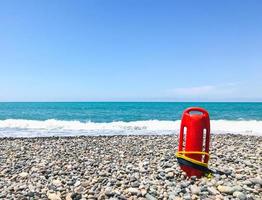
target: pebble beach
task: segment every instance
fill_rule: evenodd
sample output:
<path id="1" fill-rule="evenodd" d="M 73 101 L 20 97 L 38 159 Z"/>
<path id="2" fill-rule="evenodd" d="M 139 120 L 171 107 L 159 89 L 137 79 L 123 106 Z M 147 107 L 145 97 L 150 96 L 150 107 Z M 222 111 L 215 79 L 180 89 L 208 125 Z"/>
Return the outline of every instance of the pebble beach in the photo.
<path id="1" fill-rule="evenodd" d="M 224 175 L 215 174 L 210 178 L 203 177 L 199 179 L 195 177 L 187 178 L 184 172 L 182 172 L 176 160 L 175 153 L 177 149 L 178 135 L 146 136 L 101 136 L 59 137 L 15 138 L 0 138 L 0 199 L 44 199 L 57 200 L 64 199 L 68 200 L 87 199 L 108 199 L 153 200 L 160 199 L 164 200 L 195 199 L 262 199 L 262 136 L 251 136 L 227 134 L 222 135 L 212 135 L 210 147 L 211 148 L 209 166 L 213 170 L 217 169 L 223 171 Z"/>

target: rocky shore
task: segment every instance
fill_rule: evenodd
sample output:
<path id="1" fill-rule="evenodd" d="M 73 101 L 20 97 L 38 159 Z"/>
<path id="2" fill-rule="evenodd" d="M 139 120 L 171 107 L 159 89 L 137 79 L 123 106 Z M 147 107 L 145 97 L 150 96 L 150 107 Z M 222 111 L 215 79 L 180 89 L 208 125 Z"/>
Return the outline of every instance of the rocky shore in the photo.
<path id="1" fill-rule="evenodd" d="M 75 137 L 27 138 L 0 138 L 0 199 L 44 199 L 57 200 L 64 199 L 68 200 L 85 199 L 143 199 L 152 200 L 159 199 L 168 200 L 183 199 L 187 200 L 194 199 L 262 199 L 262 136 L 248 136 L 227 134 L 225 135 L 212 135 L 210 168 L 224 171 L 225 175 L 215 175 L 209 179 L 205 177 L 198 179 L 194 177 L 188 179 L 180 169 L 175 157 L 175 153 L 177 149 L 177 135 L 170 136 L 123 136 Z"/>

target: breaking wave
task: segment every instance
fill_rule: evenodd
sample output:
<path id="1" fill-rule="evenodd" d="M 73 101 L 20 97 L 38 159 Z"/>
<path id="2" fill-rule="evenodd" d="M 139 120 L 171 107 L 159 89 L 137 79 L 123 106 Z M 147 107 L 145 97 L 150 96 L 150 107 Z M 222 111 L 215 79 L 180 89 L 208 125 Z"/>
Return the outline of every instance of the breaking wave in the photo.
<path id="1" fill-rule="evenodd" d="M 90 135 L 152 135 L 175 134 L 179 133 L 180 124 L 180 120 L 172 121 L 149 120 L 145 121 L 138 121 L 126 122 L 120 121 L 105 123 L 89 122 L 71 121 L 67 121 L 51 119 L 42 121 L 36 120 L 12 119 L 8 119 L 4 120 L 0 120 L 0 137 L 37 137 L 60 136 L 67 136 Z M 262 135 L 262 121 L 252 120 L 248 121 L 240 120 L 211 120 L 211 133 L 227 133 L 251 135 Z"/>

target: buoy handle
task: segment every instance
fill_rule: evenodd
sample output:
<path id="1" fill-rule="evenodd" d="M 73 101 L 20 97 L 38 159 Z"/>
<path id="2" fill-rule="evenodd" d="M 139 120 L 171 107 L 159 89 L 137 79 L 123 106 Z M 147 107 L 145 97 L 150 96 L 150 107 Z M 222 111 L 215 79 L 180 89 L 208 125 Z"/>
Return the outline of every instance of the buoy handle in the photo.
<path id="1" fill-rule="evenodd" d="M 191 108 L 187 108 L 184 112 L 184 113 L 189 114 L 190 114 L 190 112 L 194 111 L 201 112 L 203 115 L 208 116 L 209 116 L 208 112 L 204 109 L 199 107 L 189 107 Z"/>

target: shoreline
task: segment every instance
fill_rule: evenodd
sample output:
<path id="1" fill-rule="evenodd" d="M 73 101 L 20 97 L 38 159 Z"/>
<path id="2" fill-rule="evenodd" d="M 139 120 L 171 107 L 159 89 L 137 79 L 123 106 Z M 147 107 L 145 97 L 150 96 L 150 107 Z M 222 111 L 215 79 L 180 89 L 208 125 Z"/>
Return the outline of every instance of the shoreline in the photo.
<path id="1" fill-rule="evenodd" d="M 181 122 L 181 120 L 174 120 L 172 121 L 158 120 L 119 121 L 105 122 L 79 121 L 79 120 L 68 121 L 52 119 L 44 120 L 9 119 L 5 120 L 0 120 L 0 137 L 38 137 L 61 136 L 79 136 L 84 135 L 88 136 L 111 135 L 162 135 L 179 133 Z M 224 134 L 229 133 L 247 135 L 257 135 L 262 136 L 262 130 L 261 132 L 262 120 L 211 120 L 211 134 Z"/>
<path id="2" fill-rule="evenodd" d="M 261 162 L 262 136 L 255 136 L 236 134 L 211 134 L 210 157 L 209 168 L 224 171 L 228 175 L 215 175 L 210 180 L 204 177 L 199 179 L 191 178 L 186 178 L 176 161 L 175 154 L 177 149 L 178 135 L 174 135 L 137 135 L 97 136 L 77 136 L 17 138 L 0 138 L 0 198 L 9 199 L 13 198 L 24 199 L 68 199 L 147 199 L 151 200 L 158 199 L 223 199 L 228 198 L 251 199 L 262 199 L 262 173 Z"/>
<path id="3" fill-rule="evenodd" d="M 0 140 L 3 139 L 11 140 L 20 139 L 37 139 L 37 138 L 41 139 L 64 138 L 73 138 L 71 139 L 78 138 L 83 138 L 110 137 L 148 137 L 153 136 L 160 137 L 164 136 L 173 137 L 178 137 L 179 133 L 179 131 L 165 131 L 165 132 L 160 134 L 159 135 L 157 131 L 150 131 L 148 130 L 147 132 L 141 131 L 141 133 L 135 132 L 137 133 L 123 133 L 123 130 L 119 133 L 115 131 L 111 131 L 105 134 L 93 134 L 88 133 L 80 134 L 63 134 L 59 135 L 54 134 L 48 135 L 36 135 L 30 136 L 32 135 L 22 136 L 5 136 L 8 134 L 2 135 L 0 135 Z M 221 136 L 237 136 L 242 137 L 240 136 L 247 137 L 256 137 L 260 138 L 262 137 L 262 133 L 241 133 L 243 132 L 237 133 L 232 133 L 228 132 L 224 131 L 226 132 L 211 132 L 211 136 L 216 136 L 214 135 Z"/>

